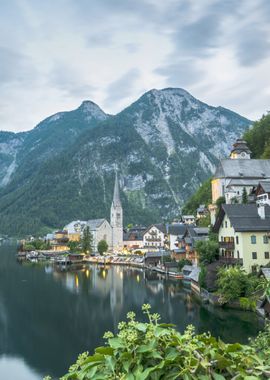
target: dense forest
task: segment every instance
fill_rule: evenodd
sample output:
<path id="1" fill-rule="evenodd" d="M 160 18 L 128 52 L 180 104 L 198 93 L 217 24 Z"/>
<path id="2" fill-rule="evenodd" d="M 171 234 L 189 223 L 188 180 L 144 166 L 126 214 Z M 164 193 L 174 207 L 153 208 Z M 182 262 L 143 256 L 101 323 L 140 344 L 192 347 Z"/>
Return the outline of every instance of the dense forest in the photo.
<path id="1" fill-rule="evenodd" d="M 244 133 L 244 138 L 247 142 L 249 147 L 252 152 L 252 158 L 270 159 L 270 111 L 265 115 L 263 115 L 261 119 L 253 124 L 252 128 Z"/>

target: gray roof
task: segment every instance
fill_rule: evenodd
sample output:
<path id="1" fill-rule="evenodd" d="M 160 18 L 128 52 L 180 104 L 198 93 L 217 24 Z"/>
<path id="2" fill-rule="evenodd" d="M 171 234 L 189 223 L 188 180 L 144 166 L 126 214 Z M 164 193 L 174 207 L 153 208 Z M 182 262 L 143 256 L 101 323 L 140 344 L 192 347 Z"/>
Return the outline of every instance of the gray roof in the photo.
<path id="1" fill-rule="evenodd" d="M 194 231 L 198 236 L 201 235 L 208 235 L 209 233 L 209 228 L 207 227 L 196 227 L 192 229 L 194 230 Z"/>
<path id="2" fill-rule="evenodd" d="M 171 255 L 165 251 L 157 251 L 155 252 L 146 252 L 145 254 L 145 258 L 159 257 L 163 257 Z"/>
<path id="3" fill-rule="evenodd" d="M 217 168 L 215 173 L 214 178 L 222 178 L 226 177 L 239 178 L 243 177 L 246 178 L 252 178 L 254 177 L 260 179 L 266 178 L 270 178 L 270 160 L 254 159 L 225 159 L 220 161 L 220 163 Z"/>
<path id="4" fill-rule="evenodd" d="M 184 224 L 172 224 L 168 226 L 168 230 L 169 234 L 179 236 L 183 236 L 187 228 L 188 227 Z"/>
<path id="5" fill-rule="evenodd" d="M 87 226 L 89 226 L 90 230 L 95 230 L 100 227 L 103 222 L 107 220 L 103 218 L 104 219 L 98 219 L 88 220 L 87 222 Z"/>
<path id="6" fill-rule="evenodd" d="M 232 225 L 236 232 L 240 232 L 265 231 L 270 231 L 270 206 L 266 205 L 265 208 L 265 219 L 262 219 L 258 214 L 258 209 L 256 204 L 224 204 L 218 216 L 213 230 L 217 231 L 221 224 L 224 217 L 225 212 L 232 224 Z"/>
<path id="7" fill-rule="evenodd" d="M 201 270 L 200 267 L 194 267 L 192 271 L 189 276 L 190 279 L 196 282 L 199 282 L 199 275 Z"/>
<path id="8" fill-rule="evenodd" d="M 270 268 L 261 268 L 261 271 L 266 279 L 270 281 Z"/>
<path id="9" fill-rule="evenodd" d="M 257 186 L 259 181 L 258 179 L 254 179 L 250 178 L 246 179 L 247 178 L 234 178 L 230 180 L 230 181 L 226 187 L 235 186 Z"/>
<path id="10" fill-rule="evenodd" d="M 264 180 L 265 181 L 260 181 L 259 183 L 265 192 L 268 193 L 270 192 L 270 181 Z"/>

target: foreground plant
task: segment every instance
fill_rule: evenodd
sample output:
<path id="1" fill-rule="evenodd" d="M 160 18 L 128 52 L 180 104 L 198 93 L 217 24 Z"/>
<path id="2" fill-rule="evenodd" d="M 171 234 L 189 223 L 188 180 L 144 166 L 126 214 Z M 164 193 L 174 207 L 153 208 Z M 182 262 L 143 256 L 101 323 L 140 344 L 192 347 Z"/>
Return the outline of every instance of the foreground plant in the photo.
<path id="1" fill-rule="evenodd" d="M 152 380 L 165 379 L 169 380 L 178 379 L 212 379 L 216 380 L 233 379 L 238 380 L 267 379 L 270 375 L 269 349 L 270 343 L 269 328 L 265 333 L 261 333 L 258 338 L 249 345 L 242 345 L 238 343 L 226 344 L 208 334 L 195 335 L 194 326 L 188 326 L 185 332 L 181 334 L 174 329 L 173 325 L 159 323 L 160 315 L 150 313 L 150 305 L 143 305 L 142 310 L 148 317 L 149 323 L 142 323 L 135 320 L 135 313 L 131 312 L 127 314 L 128 321 L 119 323 L 119 331 L 117 336 L 110 332 L 105 333 L 104 337 L 107 341 L 106 346 L 97 348 L 94 355 L 89 356 L 87 352 L 80 355 L 76 363 L 70 367 L 69 373 L 62 378 L 62 380 L 102 380 L 107 379 L 130 380 L 143 380 L 148 379 Z"/>

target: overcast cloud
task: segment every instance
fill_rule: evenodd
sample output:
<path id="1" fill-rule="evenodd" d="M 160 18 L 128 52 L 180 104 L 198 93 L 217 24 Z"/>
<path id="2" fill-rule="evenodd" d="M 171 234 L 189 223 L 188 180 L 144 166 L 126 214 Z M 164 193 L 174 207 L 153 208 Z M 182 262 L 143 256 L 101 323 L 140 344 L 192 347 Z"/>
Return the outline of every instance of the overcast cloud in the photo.
<path id="1" fill-rule="evenodd" d="M 215 106 L 221 105 L 252 119 L 257 119 L 270 108 L 270 0 L 264 0 L 126 0 L 9 0 L 0 4 L 0 129 L 15 131 L 29 130 L 46 117 L 57 112 L 77 108 L 83 100 L 89 99 L 95 102 L 108 113 L 117 113 L 151 88 L 182 87 L 200 100 Z"/>

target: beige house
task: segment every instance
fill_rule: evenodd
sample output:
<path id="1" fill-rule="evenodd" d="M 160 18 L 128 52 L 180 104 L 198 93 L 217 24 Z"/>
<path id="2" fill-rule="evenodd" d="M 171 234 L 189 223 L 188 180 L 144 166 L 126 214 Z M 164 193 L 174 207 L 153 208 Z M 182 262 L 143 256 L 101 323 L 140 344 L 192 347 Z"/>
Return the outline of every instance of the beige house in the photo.
<path id="1" fill-rule="evenodd" d="M 243 266 L 247 272 L 258 270 L 260 266 L 264 266 L 270 262 L 270 205 L 257 206 L 256 204 L 224 204 L 217 217 L 214 227 L 214 231 L 218 233 L 220 252 L 220 256 L 229 263 L 238 263 Z"/>

